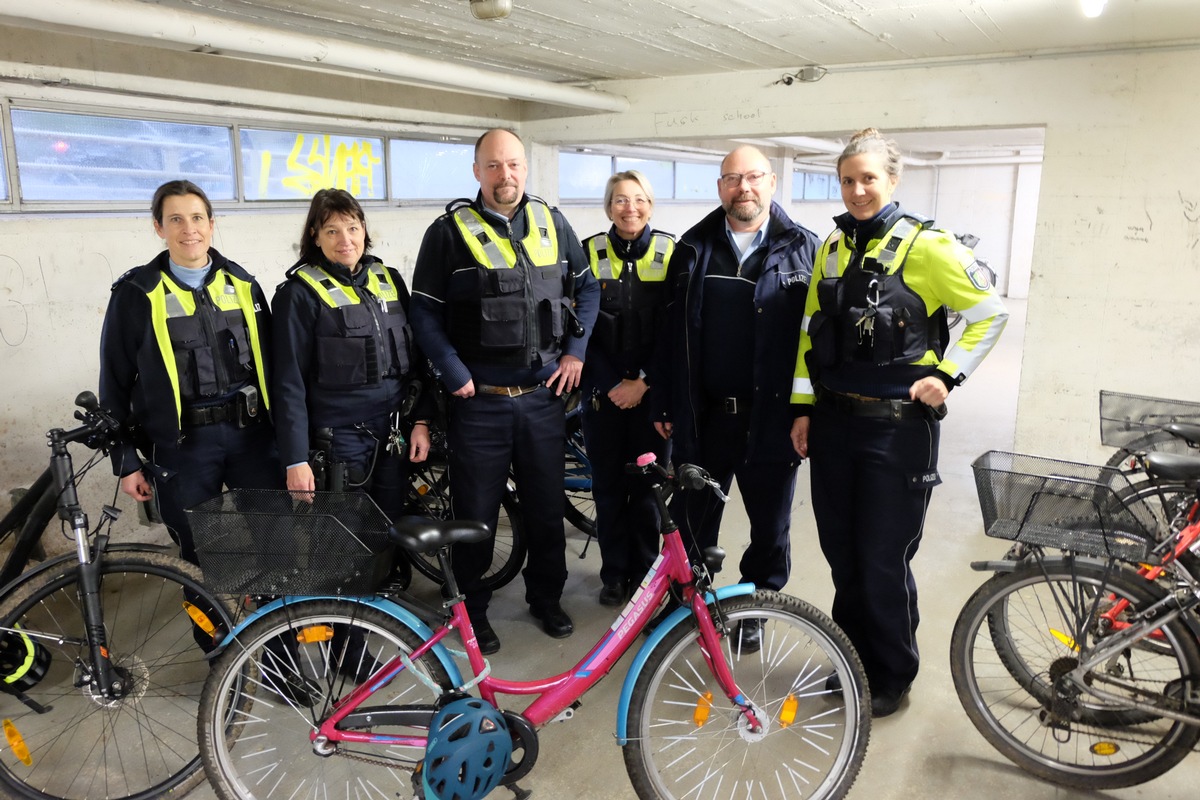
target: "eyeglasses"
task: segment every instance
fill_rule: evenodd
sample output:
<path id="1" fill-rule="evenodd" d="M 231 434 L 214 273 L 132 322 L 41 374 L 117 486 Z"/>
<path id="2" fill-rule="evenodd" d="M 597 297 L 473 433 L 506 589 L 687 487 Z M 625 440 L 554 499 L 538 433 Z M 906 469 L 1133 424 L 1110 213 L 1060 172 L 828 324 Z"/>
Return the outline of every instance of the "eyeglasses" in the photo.
<path id="1" fill-rule="evenodd" d="M 642 208 L 650 204 L 647 197 L 640 196 L 632 198 L 624 196 L 616 196 L 611 201 L 613 206 L 620 207 L 627 207 L 631 205 L 638 208 Z"/>
<path id="2" fill-rule="evenodd" d="M 763 180 L 767 176 L 772 173 L 761 171 L 754 171 L 746 173 L 732 173 L 722 174 L 719 179 L 723 187 L 728 188 L 735 188 L 741 185 L 744 180 L 750 187 L 757 187 Z"/>

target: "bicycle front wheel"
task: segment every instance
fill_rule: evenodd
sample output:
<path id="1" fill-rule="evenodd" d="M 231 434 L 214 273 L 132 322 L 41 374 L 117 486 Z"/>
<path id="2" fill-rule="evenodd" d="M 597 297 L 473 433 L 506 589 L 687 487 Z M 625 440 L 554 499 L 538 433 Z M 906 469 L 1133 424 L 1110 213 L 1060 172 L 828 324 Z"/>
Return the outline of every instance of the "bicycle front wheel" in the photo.
<path id="1" fill-rule="evenodd" d="M 1106 629 L 1097 616 L 1118 600 L 1130 601 L 1123 621 L 1135 621 L 1138 613 L 1162 595 L 1151 583 L 1126 572 L 1110 570 L 1097 562 L 1064 559 L 1028 564 L 1014 572 L 990 578 L 966 603 L 954 627 L 951 644 L 951 671 L 959 699 L 975 727 L 1005 757 L 1040 778 L 1071 787 L 1098 790 L 1135 785 L 1161 775 L 1183 759 L 1200 738 L 1200 728 L 1154 714 L 1153 708 L 1183 709 L 1200 668 L 1200 645 L 1185 624 L 1178 618 L 1115 654 L 1087 677 L 1086 684 L 1126 700 L 1101 699 L 1062 677 L 1078 667 L 1081 656 L 1102 645 Z M 1004 637 L 997 637 L 995 624 L 1004 619 Z"/>
<path id="2" fill-rule="evenodd" d="M 202 586 L 199 568 L 167 554 L 126 552 L 105 555 L 100 571 L 100 598 L 109 656 L 123 685 L 118 697 L 104 698 L 95 683 L 79 594 L 77 564 L 65 565 L 64 571 L 36 575 L 13 590 L 0 606 L 0 658 L 10 679 L 2 698 L 8 745 L 0 754 L 0 794 L 42 800 L 141 800 L 181 796 L 202 781 L 194 720 L 209 667 L 203 647 L 213 646 L 213 633 L 203 633 L 196 621 L 212 626 L 217 637 L 231 629 L 232 608 Z"/>
<path id="3" fill-rule="evenodd" d="M 752 732 L 739 708 L 728 701 L 705 663 L 695 620 L 686 620 L 668 634 L 650 656 L 634 687 L 628 718 L 628 742 L 623 749 L 626 767 L 637 796 L 643 800 L 705 800 L 735 796 L 780 800 L 796 798 L 841 798 L 849 791 L 862 764 L 870 734 L 869 700 L 861 663 L 844 633 L 826 616 L 798 598 L 761 590 L 752 595 L 720 603 L 721 613 L 733 627 L 721 653 L 764 727 Z M 761 626 L 761 648 L 752 654 L 743 651 L 737 631 L 746 620 L 757 620 Z M 836 691 L 826 683 L 836 675 L 845 691 Z"/>
<path id="4" fill-rule="evenodd" d="M 216 662 L 204 689 L 198 720 L 201 756 L 212 787 L 222 800 L 249 800 L 254 797 L 391 799 L 413 796 L 412 771 L 424 756 L 424 748 L 372 743 L 327 743 L 321 752 L 311 736 L 336 703 L 398 654 L 410 655 L 423 641 L 416 633 L 380 610 L 352 602 L 313 600 L 288 605 L 252 623 Z M 364 732 L 425 737 L 438 693 L 426 681 L 449 690 L 449 678 L 436 658 L 427 655 L 397 675 L 365 702 L 375 713 L 406 706 L 418 715 L 406 726 L 373 717 L 363 708 L 341 724 Z"/>

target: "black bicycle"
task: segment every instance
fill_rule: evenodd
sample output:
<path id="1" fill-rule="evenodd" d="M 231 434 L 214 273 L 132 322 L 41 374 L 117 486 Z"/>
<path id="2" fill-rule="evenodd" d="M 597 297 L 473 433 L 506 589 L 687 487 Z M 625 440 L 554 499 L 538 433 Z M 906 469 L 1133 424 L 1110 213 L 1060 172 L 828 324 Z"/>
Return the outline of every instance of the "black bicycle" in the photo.
<path id="1" fill-rule="evenodd" d="M 6 746 L 0 750 L 0 795 L 43 800 L 142 800 L 183 795 L 203 780 L 194 723 L 203 683 L 210 669 L 205 654 L 233 628 L 233 604 L 204 588 L 201 569 L 159 548 L 113 544 L 108 533 L 121 512 L 113 505 L 104 506 L 99 522 L 92 528 L 76 494 L 78 480 L 101 461 L 118 440 L 120 427 L 99 405 L 91 391 L 77 396 L 79 428 L 49 430 L 50 464 L 28 492 L 0 522 L 0 540 L 17 535 L 2 574 L 17 577 L 0 589 L 0 710 Z M 38 550 L 38 541 L 56 514 L 75 550 L 20 573 Z M 80 442 L 95 451 L 77 473 L 68 446 Z"/>

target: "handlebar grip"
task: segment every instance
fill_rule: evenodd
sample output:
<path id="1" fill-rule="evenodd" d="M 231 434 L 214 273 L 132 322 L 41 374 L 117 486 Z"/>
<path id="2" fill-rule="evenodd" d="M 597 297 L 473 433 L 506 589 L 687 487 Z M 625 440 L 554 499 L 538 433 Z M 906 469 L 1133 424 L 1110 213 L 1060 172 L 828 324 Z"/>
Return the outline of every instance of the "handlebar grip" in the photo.
<path id="1" fill-rule="evenodd" d="M 690 464 L 684 464 L 679 467 L 676 474 L 679 485 L 686 490 L 696 491 L 705 488 L 709 483 L 710 478 L 707 472 L 700 467 Z"/>
<path id="2" fill-rule="evenodd" d="M 76 405 L 90 412 L 95 412 L 99 407 L 98 399 L 92 391 L 88 390 L 84 390 L 78 394 L 75 400 Z"/>

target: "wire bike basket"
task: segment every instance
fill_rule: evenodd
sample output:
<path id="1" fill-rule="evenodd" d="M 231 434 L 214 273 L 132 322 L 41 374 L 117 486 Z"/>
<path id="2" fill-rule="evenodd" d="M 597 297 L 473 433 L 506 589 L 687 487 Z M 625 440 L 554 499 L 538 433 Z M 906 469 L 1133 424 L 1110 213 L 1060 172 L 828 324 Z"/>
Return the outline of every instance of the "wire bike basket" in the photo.
<path id="1" fill-rule="evenodd" d="M 986 534 L 991 537 L 1136 563 L 1151 561 L 1150 552 L 1156 541 L 1155 533 L 1166 526 L 1152 508 L 1143 503 L 1127 502 L 1131 488 L 1128 478 L 1117 469 L 1000 451 L 988 451 L 972 463 Z"/>
<path id="2" fill-rule="evenodd" d="M 208 587 L 218 592 L 236 594 L 292 595 L 371 595 L 384 583 L 392 568 L 395 552 L 388 538 L 389 519 L 365 493 L 320 492 L 300 494 L 281 490 L 233 489 L 187 510 L 198 557 Z"/>
<path id="3" fill-rule="evenodd" d="M 1172 423 L 1185 423 L 1200 424 L 1200 403 L 1151 397 L 1100 390 L 1099 397 L 1101 443 L 1106 446 L 1123 449 L 1137 444 L 1166 425 Z M 1176 441 L 1167 441 L 1156 444 L 1154 449 L 1167 452 L 1189 453 L 1189 446 L 1181 439 Z"/>

